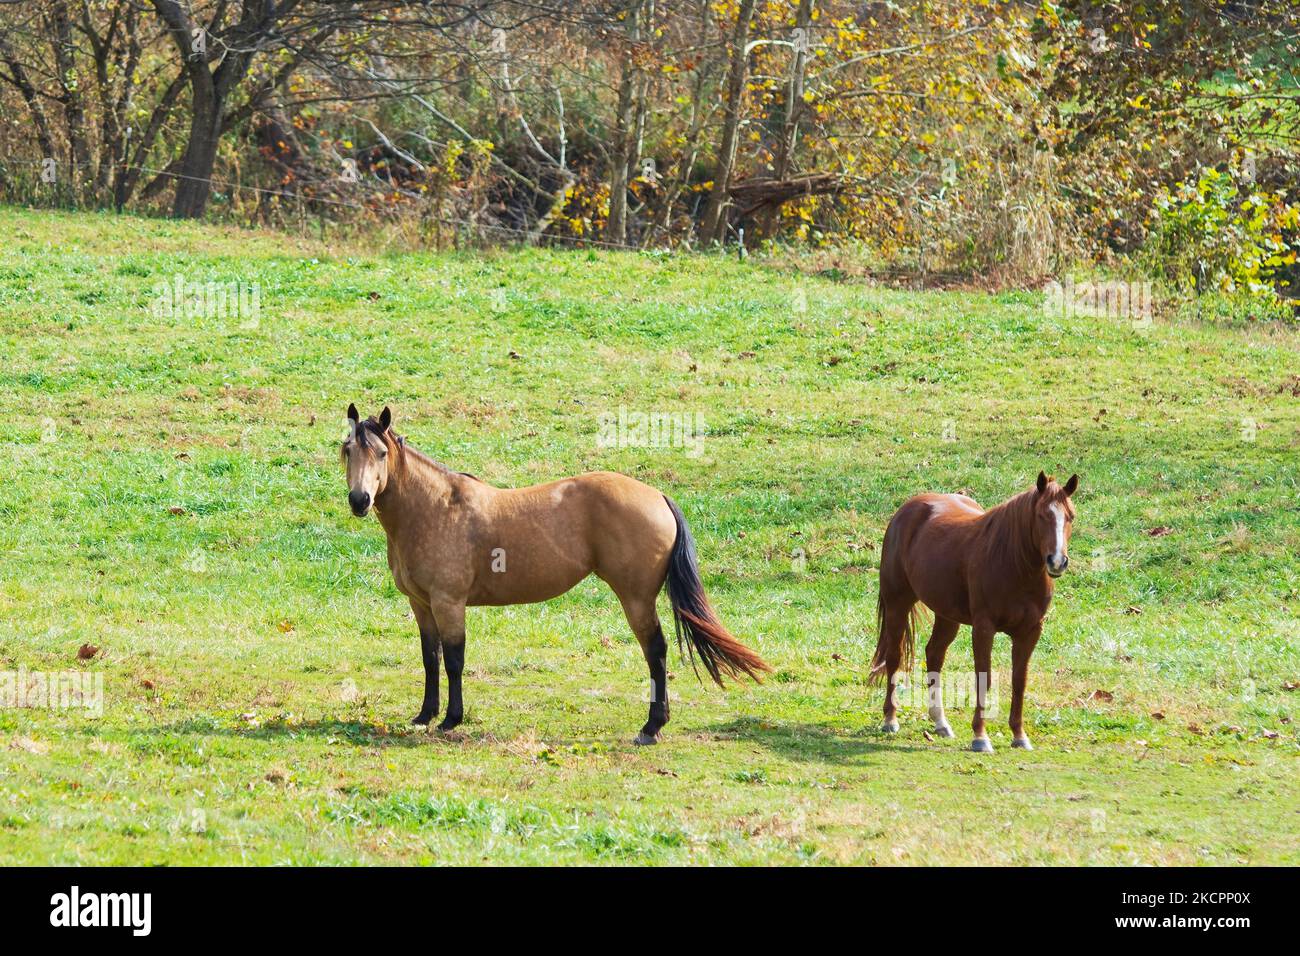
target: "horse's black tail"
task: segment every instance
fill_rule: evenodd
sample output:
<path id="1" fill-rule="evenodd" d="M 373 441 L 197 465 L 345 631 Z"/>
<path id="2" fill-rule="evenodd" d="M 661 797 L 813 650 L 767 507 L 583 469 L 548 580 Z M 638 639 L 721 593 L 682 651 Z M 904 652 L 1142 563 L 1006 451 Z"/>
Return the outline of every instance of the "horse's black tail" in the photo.
<path id="1" fill-rule="evenodd" d="M 724 675 L 737 680 L 742 673 L 757 681 L 761 681 L 760 673 L 773 670 L 758 654 L 743 645 L 722 625 L 707 599 L 699 574 L 694 543 L 682 512 L 675 502 L 664 496 L 676 522 L 676 539 L 669 559 L 666 586 L 674 615 L 679 651 L 690 659 L 694 670 L 697 656 L 710 676 L 721 687 Z"/>

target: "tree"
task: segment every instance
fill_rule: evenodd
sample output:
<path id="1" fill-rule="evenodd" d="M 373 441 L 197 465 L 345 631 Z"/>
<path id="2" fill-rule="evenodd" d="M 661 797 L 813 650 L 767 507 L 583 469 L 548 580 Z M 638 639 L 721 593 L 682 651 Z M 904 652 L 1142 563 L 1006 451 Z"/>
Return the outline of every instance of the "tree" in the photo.
<path id="1" fill-rule="evenodd" d="M 736 21 L 730 42 L 730 63 L 728 72 L 725 115 L 712 186 L 700 230 L 700 238 L 704 243 L 724 241 L 727 222 L 724 214 L 728 200 L 728 191 L 733 173 L 744 97 L 749 52 L 748 43 L 756 0 L 740 0 Z"/>
<path id="2" fill-rule="evenodd" d="M 641 72 L 636 59 L 636 48 L 641 39 L 641 23 L 647 0 L 637 0 L 626 12 L 626 45 L 621 64 L 613 133 L 614 143 L 610 164 L 610 180 L 609 213 L 605 233 L 607 241 L 623 245 L 627 239 L 627 191 L 635 157 L 637 107 L 634 96 L 639 86 L 638 78 Z"/>

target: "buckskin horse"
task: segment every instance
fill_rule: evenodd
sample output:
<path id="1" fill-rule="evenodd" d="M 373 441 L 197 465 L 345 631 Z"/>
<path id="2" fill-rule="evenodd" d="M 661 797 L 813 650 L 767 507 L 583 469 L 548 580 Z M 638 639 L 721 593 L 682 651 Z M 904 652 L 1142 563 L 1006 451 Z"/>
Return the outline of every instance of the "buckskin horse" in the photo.
<path id="1" fill-rule="evenodd" d="M 946 652 L 962 624 L 971 625 L 976 684 L 972 750 L 989 753 L 994 749 L 986 733 L 983 712 L 991 681 L 991 652 L 995 633 L 1006 632 L 1012 639 L 1012 698 L 1009 719 L 1014 748 L 1033 749 L 1023 727 L 1023 701 L 1030 657 L 1041 634 L 1044 618 L 1053 596 L 1054 582 L 1068 568 L 1068 544 L 1076 512 L 1071 499 L 1079 484 L 1078 476 L 1073 474 L 1063 487 L 1040 471 L 1035 486 L 986 511 L 962 494 L 922 494 L 909 499 L 893 516 L 884 535 L 879 573 L 878 636 L 871 677 L 887 679 L 883 730 L 896 733 L 895 675 L 905 656 L 911 671 L 918 620 L 918 600 L 934 613 L 934 629 L 925 649 L 929 716 L 939 737 L 954 736 L 944 714 L 940 677 Z"/>
<path id="2" fill-rule="evenodd" d="M 348 407 L 349 432 L 342 446 L 352 513 L 363 518 L 373 507 L 386 534 L 388 562 L 396 585 L 409 599 L 419 629 L 425 675 L 424 701 L 413 723 L 426 726 L 439 711 L 439 656 L 444 659 L 448 683 L 447 712 L 438 729 L 449 730 L 461 723 L 466 606 L 538 603 L 565 593 L 593 572 L 613 589 L 647 661 L 651 679 L 649 718 L 634 743 L 655 744 L 669 717 L 665 639 L 656 608 L 656 597 L 666 583 L 680 651 L 694 663 L 697 658 L 715 683 L 744 674 L 756 680 L 771 667 L 727 631 L 708 602 L 698 571 L 694 544 L 681 510 L 672 500 L 639 481 L 620 474 L 597 472 L 521 489 L 496 488 L 464 473 L 454 472 L 414 449 L 392 430 L 390 409 L 363 420 L 352 404 Z"/>

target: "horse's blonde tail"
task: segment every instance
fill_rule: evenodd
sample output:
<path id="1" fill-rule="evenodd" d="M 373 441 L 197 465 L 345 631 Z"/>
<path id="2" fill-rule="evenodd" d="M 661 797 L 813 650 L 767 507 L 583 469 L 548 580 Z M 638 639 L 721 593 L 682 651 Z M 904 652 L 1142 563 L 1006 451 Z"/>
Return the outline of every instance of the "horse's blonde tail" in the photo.
<path id="1" fill-rule="evenodd" d="M 902 634 L 886 633 L 886 622 L 887 612 L 885 594 L 887 590 L 892 590 L 894 582 L 888 580 L 897 543 L 898 531 L 895 524 L 897 515 L 886 529 L 881 549 L 879 591 L 877 605 L 877 643 L 868 680 L 874 683 L 884 678 L 887 672 L 890 649 L 899 649 L 899 669 L 906 662 L 907 674 L 914 670 L 916 634 L 923 622 L 921 605 L 914 598 L 903 623 Z"/>
<path id="2" fill-rule="evenodd" d="M 878 598 L 877 616 L 878 636 L 877 644 L 868 679 L 873 683 L 881 680 L 886 676 L 889 648 L 890 643 L 900 642 L 900 638 L 887 639 L 885 632 L 885 609 L 883 595 Z M 916 634 L 923 621 L 923 614 L 919 604 L 914 604 L 906 616 L 901 637 L 901 648 L 899 669 L 903 669 L 905 663 L 907 673 L 911 673 L 915 665 L 915 642 Z"/>
<path id="3" fill-rule="evenodd" d="M 773 671 L 771 667 L 756 653 L 741 643 L 723 626 L 707 599 L 699 574 L 694 543 L 682 512 L 675 502 L 664 496 L 676 522 L 677 533 L 668 564 L 666 587 L 674 615 L 679 651 L 690 659 L 694 670 L 697 657 L 715 683 L 722 687 L 723 675 L 737 680 L 742 674 L 761 682 L 761 673 Z"/>

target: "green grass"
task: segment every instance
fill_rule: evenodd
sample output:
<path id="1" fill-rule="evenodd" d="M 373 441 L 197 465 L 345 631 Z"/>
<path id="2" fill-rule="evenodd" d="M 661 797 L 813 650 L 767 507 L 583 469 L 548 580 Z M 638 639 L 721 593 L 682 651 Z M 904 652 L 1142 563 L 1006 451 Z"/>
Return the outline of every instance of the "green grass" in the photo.
<path id="1" fill-rule="evenodd" d="M 0 708 L 0 863 L 1300 863 L 1296 693 L 1283 688 L 1300 678 L 1299 334 L 1293 329 L 1162 320 L 1143 333 L 1116 319 L 1046 317 L 1037 294 L 911 293 L 794 275 L 723 259 L 549 251 L 494 255 L 378 255 L 281 236 L 140 219 L 0 210 L 0 397 L 6 422 L 0 532 L 0 669 L 102 674 L 105 712 Z M 724 620 L 779 670 L 765 685 L 720 691 L 698 684 L 673 651 L 673 719 L 659 748 L 630 745 L 644 715 L 645 668 L 612 595 L 594 579 L 548 605 L 470 610 L 464 731 L 445 736 L 408 727 L 423 686 L 414 624 L 388 573 L 380 527 L 350 517 L 336 450 L 349 400 L 370 414 L 387 402 L 412 445 L 495 484 L 521 485 L 603 467 L 630 473 L 676 497 L 694 527 L 707 586 Z M 899 503 L 915 491 L 965 489 L 987 506 L 1027 486 L 1039 469 L 1083 476 L 1071 561 L 1033 662 L 1026 715 L 1036 751 L 1013 751 L 1000 714 L 991 757 L 967 753 L 969 710 L 949 708 L 958 739 L 928 741 L 923 711 L 906 708 L 897 738 L 879 735 L 881 690 L 867 685 L 881 530 Z M 260 321 L 165 318 L 150 310 L 155 285 L 176 275 L 260 285 Z M 703 415 L 704 449 L 599 447 L 599 416 L 619 408 Z M 948 657 L 954 673 L 971 670 L 966 629 Z M 1004 674 L 1010 649 L 999 637 L 994 664 Z M 102 648 L 90 662 L 76 658 L 83 642 Z"/>

